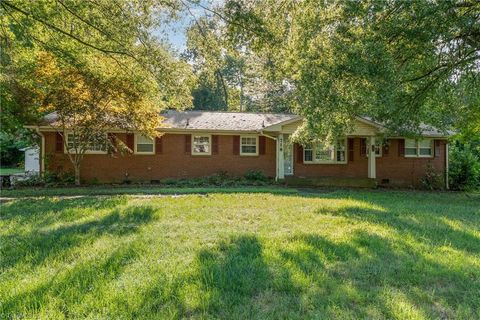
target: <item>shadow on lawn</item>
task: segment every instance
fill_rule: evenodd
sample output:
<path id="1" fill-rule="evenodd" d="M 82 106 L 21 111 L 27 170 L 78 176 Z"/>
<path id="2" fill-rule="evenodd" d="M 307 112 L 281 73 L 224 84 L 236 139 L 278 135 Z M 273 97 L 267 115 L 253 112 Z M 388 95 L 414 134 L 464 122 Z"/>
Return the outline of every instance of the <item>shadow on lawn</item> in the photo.
<path id="1" fill-rule="evenodd" d="M 78 197 L 80 198 L 61 199 L 51 198 L 31 199 L 12 201 L 1 206 L 1 219 L 9 223 L 16 223 L 20 228 L 22 224 L 27 224 L 36 227 L 43 227 L 59 221 L 66 222 L 77 219 L 85 214 L 83 209 L 94 209 L 99 210 L 112 208 L 127 203 L 127 199 L 123 197 Z"/>
<path id="2" fill-rule="evenodd" d="M 69 254 L 71 249 L 77 246 L 83 246 L 91 244 L 99 237 L 103 235 L 110 234 L 120 236 L 126 235 L 134 232 L 140 227 L 152 221 L 154 217 L 154 208 L 146 206 L 136 207 L 117 208 L 114 206 L 112 210 L 106 215 L 99 219 L 83 221 L 79 223 L 74 222 L 58 227 L 39 231 L 36 229 L 23 233 L 14 234 L 2 237 L 2 245 L 0 253 L 3 258 L 0 260 L 0 271 L 5 270 L 20 263 L 25 263 L 33 267 L 40 265 L 41 263 L 51 257 L 60 258 L 65 254 Z M 74 200 L 62 200 L 62 206 L 68 208 L 71 201 L 74 205 L 91 205 L 92 208 L 106 208 L 113 204 L 110 200 L 102 201 L 95 201 L 89 202 Z M 69 214 L 59 210 L 57 216 L 60 222 L 62 214 Z M 40 208 L 46 204 L 39 204 Z"/>
<path id="3" fill-rule="evenodd" d="M 161 281 L 145 294 L 145 304 L 137 311 L 145 316 L 163 312 L 165 306 L 171 307 L 176 318 L 192 317 L 230 319 L 271 319 L 340 318 L 359 319 L 434 318 L 444 319 L 463 318 L 478 318 L 480 307 L 478 296 L 480 267 L 454 253 L 476 256 L 480 251 L 480 239 L 470 232 L 480 218 L 474 201 L 467 203 L 464 209 L 449 210 L 458 205 L 444 200 L 414 198 L 403 204 L 393 203 L 389 198 L 380 193 L 365 199 L 360 196 L 349 199 L 368 202 L 372 208 L 349 205 L 337 209 L 329 206 L 327 211 L 319 207 L 318 214 L 337 216 L 350 220 L 352 231 L 343 241 L 335 241 L 315 233 L 302 233 L 293 235 L 274 247 L 251 234 L 235 236 L 220 242 L 215 247 L 204 249 L 198 253 L 195 262 L 196 270 L 193 274 L 183 275 L 175 280 L 169 289 L 165 289 Z M 186 302 L 184 290 L 191 287 L 200 302 L 192 304 Z M 354 226 L 365 222 L 372 226 L 368 232 Z M 443 250 L 455 260 L 439 259 Z M 464 224 L 467 228 L 456 228 L 448 222 Z M 339 199 L 329 195 L 322 195 L 323 198 Z"/>
<path id="4" fill-rule="evenodd" d="M 451 212 L 446 205 L 443 209 L 440 205 L 435 208 L 424 207 L 419 209 L 415 209 L 415 202 L 409 206 L 402 208 L 392 206 L 387 203 L 371 200 L 368 202 L 383 209 L 383 210 L 368 209 L 363 207 L 351 206 L 336 208 L 318 209 L 316 213 L 327 215 L 344 217 L 354 222 L 365 222 L 388 227 L 405 237 L 411 237 L 417 241 L 426 245 L 435 246 L 447 245 L 461 251 L 467 252 L 471 254 L 480 254 L 480 238 L 473 235 L 473 229 L 480 224 L 480 212 L 475 206 L 467 207 Z M 454 228 L 451 224 L 459 224 L 460 228 Z M 420 201 L 416 204 L 422 204 Z M 436 204 L 432 203 L 432 207 Z"/>
<path id="5" fill-rule="evenodd" d="M 367 209 L 355 206 L 346 206 L 338 209 L 318 210 L 319 214 L 343 217 L 353 223 L 364 222 L 392 231 L 387 235 L 355 229 L 342 241 L 335 241 L 315 233 L 297 233 L 274 246 L 252 234 L 233 236 L 199 252 L 194 262 L 195 271 L 174 278 L 169 274 L 163 274 L 146 290 L 142 303 L 132 314 L 136 317 L 152 318 L 157 314 L 169 314 L 171 318 L 277 319 L 332 318 L 441 318 L 477 318 L 480 303 L 478 299 L 480 267 L 462 260 L 447 262 L 436 259 L 445 243 L 454 249 L 472 255 L 479 254 L 480 239 L 472 234 L 453 227 L 445 221 L 476 223 L 479 218 L 474 216 L 478 210 L 471 205 L 459 214 L 423 206 L 421 212 L 409 213 L 409 207 L 395 207 L 386 200 L 373 197 L 368 202 L 384 210 Z M 30 234 L 7 242 L 3 256 L 13 255 L 6 260 L 8 266 L 22 262 L 38 264 L 52 255 L 58 256 L 74 246 L 88 243 L 99 236 L 108 233 L 122 236 L 153 220 L 153 209 L 149 207 L 133 207 L 123 211 L 113 211 L 103 219 L 59 228 L 45 234 Z M 119 276 L 127 264 L 138 256 L 139 250 L 133 245 L 119 249 L 103 260 L 88 262 L 75 268 L 60 279 L 54 279 L 31 292 L 14 296 L 4 304 L 4 310 L 15 310 L 23 299 L 32 299 L 31 305 L 38 308 L 52 296 L 61 300 L 69 308 L 77 304 L 86 294 Z M 192 304 L 187 301 L 191 292 L 199 300 Z M 18 243 L 27 247 L 18 251 Z M 64 310 L 65 316 L 69 317 L 69 310 Z M 5 260 L 0 265 L 5 268 Z"/>
<path id="6" fill-rule="evenodd" d="M 376 234 L 356 231 L 348 242 L 335 242 L 314 234 L 304 234 L 293 236 L 272 256 L 266 257 L 260 240 L 251 235 L 245 235 L 220 243 L 218 247 L 200 252 L 197 259 L 198 272 L 193 279 L 199 283 L 200 295 L 203 301 L 198 310 L 189 310 L 184 305 L 179 308 L 179 316 L 191 316 L 196 313 L 216 318 L 298 318 L 401 318 L 406 316 L 396 307 L 403 306 L 408 309 L 409 314 L 429 317 L 452 318 L 464 302 L 468 302 L 479 288 L 471 285 L 474 275 L 480 273 L 480 267 L 471 267 L 469 271 L 456 269 L 433 260 L 419 253 L 407 243 L 398 238 L 395 242 Z M 473 311 L 464 306 L 466 315 L 473 316 Z"/>
<path id="7" fill-rule="evenodd" d="M 87 318 L 89 313 L 93 311 L 75 307 L 84 302 L 84 299 L 90 294 L 94 295 L 108 284 L 120 276 L 126 267 L 142 254 L 141 244 L 131 242 L 103 256 L 74 266 L 66 272 L 62 272 L 61 276 L 52 277 L 47 281 L 42 283 L 33 290 L 14 294 L 0 304 L 0 315 L 6 315 L 7 318 L 22 318 L 31 315 L 37 315 L 40 310 L 49 304 L 56 301 L 62 301 L 57 310 L 66 318 Z M 107 317 L 95 312 L 95 318 L 109 318 Z M 14 314 L 12 310 L 18 310 Z M 97 310 L 100 312 L 106 310 Z M 58 314 L 54 317 L 60 317 Z"/>

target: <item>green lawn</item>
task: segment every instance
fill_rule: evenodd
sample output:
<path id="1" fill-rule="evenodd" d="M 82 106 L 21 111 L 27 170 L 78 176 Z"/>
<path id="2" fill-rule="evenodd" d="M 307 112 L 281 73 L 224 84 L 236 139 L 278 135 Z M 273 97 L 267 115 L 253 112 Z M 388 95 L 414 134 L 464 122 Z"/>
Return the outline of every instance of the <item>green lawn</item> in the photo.
<path id="1" fill-rule="evenodd" d="M 0 175 L 13 174 L 19 173 L 23 173 L 24 171 L 24 169 L 22 168 L 0 168 Z"/>
<path id="2" fill-rule="evenodd" d="M 480 195 L 387 191 L 325 191 L 316 194 L 293 191 L 286 194 L 273 192 L 253 193 L 223 193 L 219 189 L 205 195 L 195 194 L 159 197 L 119 196 L 86 196 L 75 198 L 22 198 L 2 204 L 0 215 L 0 318 L 60 319 L 65 318 L 115 319 L 190 318 L 213 319 L 358 319 L 478 319 L 480 315 Z"/>

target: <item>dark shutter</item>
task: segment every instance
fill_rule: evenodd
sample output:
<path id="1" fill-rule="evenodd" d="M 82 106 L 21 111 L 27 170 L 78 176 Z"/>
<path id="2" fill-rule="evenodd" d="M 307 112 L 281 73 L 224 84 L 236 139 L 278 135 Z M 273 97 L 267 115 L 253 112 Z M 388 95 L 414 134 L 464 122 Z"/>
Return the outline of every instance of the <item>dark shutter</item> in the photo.
<path id="1" fill-rule="evenodd" d="M 296 148 L 297 152 L 296 161 L 298 163 L 303 163 L 304 161 L 304 153 L 303 148 L 300 144 L 296 144 Z"/>
<path id="2" fill-rule="evenodd" d="M 218 154 L 219 152 L 219 136 L 217 135 L 212 135 L 212 154 Z"/>
<path id="3" fill-rule="evenodd" d="M 348 138 L 348 161 L 354 161 L 354 138 Z"/>
<path id="4" fill-rule="evenodd" d="M 259 153 L 260 155 L 264 155 L 266 152 L 266 137 L 264 136 L 260 136 L 259 139 Z"/>
<path id="5" fill-rule="evenodd" d="M 107 148 L 111 153 L 115 153 L 117 152 L 116 143 L 116 137 L 115 133 L 107 133 L 108 140 L 108 144 Z"/>
<path id="6" fill-rule="evenodd" d="M 240 136 L 233 136 L 233 154 L 235 155 L 239 155 L 240 151 Z"/>
<path id="7" fill-rule="evenodd" d="M 64 147 L 63 136 L 58 132 L 56 132 L 56 144 L 55 151 L 58 152 L 63 152 Z"/>
<path id="8" fill-rule="evenodd" d="M 185 134 L 187 135 L 184 135 L 185 144 L 184 145 L 184 150 L 185 154 L 190 155 L 191 153 L 191 140 L 192 138 L 190 134 Z"/>
<path id="9" fill-rule="evenodd" d="M 133 152 L 134 150 L 134 134 L 132 133 L 127 133 L 126 136 L 126 144 L 129 149 Z"/>
<path id="10" fill-rule="evenodd" d="M 361 156 L 365 157 L 367 154 L 367 139 L 365 138 L 361 138 L 360 141 L 360 152 Z"/>
<path id="11" fill-rule="evenodd" d="M 155 138 L 155 153 L 158 154 L 162 154 L 163 152 L 163 136 L 160 136 Z"/>
<path id="12" fill-rule="evenodd" d="M 405 154 L 405 140 L 403 139 L 398 139 L 398 156 L 404 156 Z"/>
<path id="13" fill-rule="evenodd" d="M 435 140 L 434 147 L 434 151 L 435 157 L 439 157 L 440 156 L 441 144 L 440 140 Z"/>
<path id="14" fill-rule="evenodd" d="M 382 155 L 384 156 L 388 156 L 389 152 L 390 145 L 390 141 L 388 140 L 386 141 L 385 141 L 382 147 Z"/>

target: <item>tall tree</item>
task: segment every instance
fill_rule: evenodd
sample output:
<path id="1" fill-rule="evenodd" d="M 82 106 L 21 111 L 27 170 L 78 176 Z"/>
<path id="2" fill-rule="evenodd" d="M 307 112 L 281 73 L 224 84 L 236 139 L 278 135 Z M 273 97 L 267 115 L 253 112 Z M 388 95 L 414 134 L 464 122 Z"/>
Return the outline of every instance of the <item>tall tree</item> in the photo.
<path id="1" fill-rule="evenodd" d="M 480 4 L 477 0 L 455 1 L 425 1 L 421 0 L 389 1 L 283 1 L 265 0 L 261 1 L 231 0 L 226 2 L 222 15 L 232 38 L 237 40 L 248 39 L 249 48 L 272 63 L 292 89 L 294 100 L 294 109 L 306 117 L 304 136 L 312 133 L 328 136 L 340 135 L 348 129 L 356 115 L 368 115 L 397 131 L 417 132 L 421 121 L 445 127 L 452 124 L 444 120 L 453 119 L 461 111 L 467 116 L 472 108 L 464 108 L 451 102 L 461 96 L 464 103 L 479 103 L 471 98 L 479 89 L 477 80 L 480 62 Z M 435 113 L 432 117 L 432 104 L 439 91 L 448 89 L 442 101 L 436 101 Z M 461 85 L 461 95 L 457 90 L 459 81 L 468 81 L 471 85 Z M 471 119 L 478 123 L 479 118 Z"/>
<path id="2" fill-rule="evenodd" d="M 152 130 L 161 120 L 158 111 L 167 108 L 183 109 L 191 105 L 190 89 L 192 78 L 189 65 L 174 58 L 167 45 L 152 35 L 162 24 L 175 16 L 180 7 L 176 0 L 162 2 L 152 1 L 90 1 L 59 0 L 55 1 L 0 1 L 1 18 L 2 104 L 2 119 L 19 119 L 18 114 L 39 116 L 48 112 L 56 112 L 60 120 L 57 128 L 62 135 L 65 131 L 78 132 L 74 140 L 74 156 L 69 155 L 78 177 L 84 148 L 98 142 L 99 137 L 105 137 L 106 130 L 115 126 L 140 131 L 151 136 L 156 133 Z M 17 122 L 11 121 L 13 130 L 15 126 L 33 120 L 26 117 Z"/>
<path id="3" fill-rule="evenodd" d="M 270 75 L 269 65 L 267 60 L 255 54 L 247 45 L 248 41 L 232 41 L 225 22 L 218 16 L 206 16 L 199 18 L 194 18 L 192 23 L 187 32 L 187 49 L 184 54 L 185 58 L 192 64 L 198 79 L 197 87 L 193 89 L 194 103 L 195 107 L 199 109 L 233 110 L 238 111 L 286 111 L 288 107 L 287 103 L 288 91 L 286 87 L 276 81 Z M 222 10 L 218 8 L 214 10 Z"/>

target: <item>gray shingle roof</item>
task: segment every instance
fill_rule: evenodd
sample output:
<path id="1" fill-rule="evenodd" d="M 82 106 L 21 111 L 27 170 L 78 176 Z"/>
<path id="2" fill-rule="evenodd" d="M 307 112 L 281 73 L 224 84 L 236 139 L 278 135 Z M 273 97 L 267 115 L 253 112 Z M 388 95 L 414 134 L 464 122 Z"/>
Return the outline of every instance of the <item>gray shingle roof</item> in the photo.
<path id="1" fill-rule="evenodd" d="M 163 125 L 166 129 L 183 130 L 228 131 L 252 132 L 264 130 L 271 126 L 290 121 L 301 120 L 303 117 L 294 114 L 266 113 L 230 112 L 208 111 L 187 111 L 181 112 L 171 110 L 161 114 L 164 118 Z M 431 126 L 425 125 L 421 125 L 422 135 L 428 137 L 443 137 L 455 134 L 449 130 L 446 134 Z M 39 125 L 55 125 L 57 120 L 57 114 L 54 112 L 45 116 Z M 374 121 L 368 117 L 359 118 L 365 120 L 378 127 L 384 127 L 379 123 Z"/>
<path id="2" fill-rule="evenodd" d="M 161 115 L 165 118 L 164 123 L 167 128 L 199 130 L 212 130 L 235 131 L 257 131 L 262 130 L 270 126 L 291 120 L 300 119 L 299 115 L 287 114 L 261 113 L 227 112 L 195 111 L 187 111 L 183 112 L 173 111 L 169 111 Z"/>
<path id="3" fill-rule="evenodd" d="M 430 125 L 429 125 L 422 123 L 419 127 L 420 132 L 421 136 L 434 138 L 438 137 L 442 137 L 451 136 L 455 134 L 456 133 L 450 130 L 442 131 Z M 375 121 L 371 118 L 366 116 L 363 116 L 358 118 L 366 120 L 371 123 L 380 127 L 384 127 L 384 125 L 380 123 Z"/>

